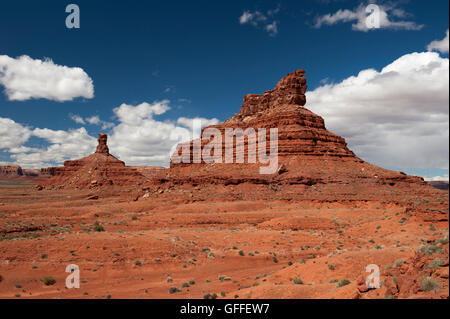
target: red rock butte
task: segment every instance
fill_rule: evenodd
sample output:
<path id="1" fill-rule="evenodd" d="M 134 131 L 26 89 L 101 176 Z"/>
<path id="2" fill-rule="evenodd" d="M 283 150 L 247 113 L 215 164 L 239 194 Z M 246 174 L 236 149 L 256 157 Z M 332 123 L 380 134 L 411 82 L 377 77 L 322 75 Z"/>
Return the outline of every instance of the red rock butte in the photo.
<path id="1" fill-rule="evenodd" d="M 149 191 L 156 189 L 171 189 L 181 185 L 190 186 L 209 185 L 203 197 L 211 196 L 228 200 L 232 198 L 275 200 L 362 200 L 377 199 L 396 201 L 400 198 L 422 193 L 430 194 L 435 192 L 422 178 L 384 169 L 361 160 L 348 148 L 345 139 L 327 130 L 323 118 L 305 108 L 307 83 L 304 70 L 300 69 L 281 79 L 273 90 L 267 91 L 261 95 L 250 94 L 245 96 L 240 112 L 222 123 L 204 128 L 202 132 L 209 128 L 216 128 L 222 133 L 222 157 L 225 153 L 225 128 L 240 128 L 244 130 L 248 128 L 266 128 L 268 141 L 270 128 L 278 128 L 278 141 L 279 149 L 278 168 L 275 174 L 264 175 L 260 174 L 261 163 L 247 164 L 248 146 L 257 142 L 245 136 L 244 151 L 245 162 L 232 164 L 220 163 L 192 163 L 194 141 L 179 145 L 189 145 L 190 152 L 181 154 L 181 146 L 177 153 L 184 158 L 189 157 L 190 163 L 171 163 L 171 168 L 163 172 L 143 189 Z M 207 143 L 215 143 L 210 139 L 199 139 L 203 149 Z M 232 146 L 235 157 L 243 149 L 237 149 L 234 141 Z"/>
<path id="2" fill-rule="evenodd" d="M 63 188 L 95 188 L 105 186 L 126 186 L 142 184 L 147 179 L 134 168 L 126 166 L 124 162 L 118 159 L 109 153 L 109 149 L 107 145 L 107 134 L 100 133 L 98 139 L 98 145 L 94 154 L 77 160 L 72 160 L 64 162 L 64 166 L 60 167 L 45 169 L 51 172 L 53 176 L 47 181 L 40 186 Z"/>

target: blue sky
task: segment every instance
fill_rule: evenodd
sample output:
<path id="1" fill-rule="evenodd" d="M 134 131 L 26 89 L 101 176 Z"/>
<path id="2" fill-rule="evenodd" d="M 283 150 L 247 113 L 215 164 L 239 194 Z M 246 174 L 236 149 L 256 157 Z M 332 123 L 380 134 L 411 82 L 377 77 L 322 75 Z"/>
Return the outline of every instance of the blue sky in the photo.
<path id="1" fill-rule="evenodd" d="M 326 84 L 337 84 L 363 70 L 372 68 L 379 71 L 402 56 L 415 52 L 424 52 L 431 41 L 444 39 L 449 23 L 449 4 L 447 0 L 423 1 L 375 2 L 387 10 L 390 21 L 413 23 L 365 31 L 357 31 L 351 26 L 358 21 L 338 19 L 329 24 L 317 25 L 320 17 L 343 10 L 356 11 L 359 6 L 368 4 L 360 1 L 226 1 L 73 1 L 80 7 L 81 29 L 67 29 L 65 8 L 69 1 L 42 1 L 10 1 L 2 3 L 0 13 L 0 54 L 15 59 L 25 54 L 32 59 L 50 58 L 56 65 L 81 68 L 93 82 L 94 94 L 92 98 L 76 97 L 72 100 L 61 102 L 46 98 L 19 100 L 10 100 L 5 92 L 0 94 L 0 118 L 9 119 L 31 130 L 48 129 L 48 134 L 31 134 L 22 145 L 36 149 L 44 149 L 63 142 L 49 136 L 56 132 L 84 128 L 89 136 L 94 137 L 101 130 L 100 123 L 110 123 L 106 132 L 112 134 L 121 120 L 113 110 L 123 104 L 134 106 L 147 102 L 152 108 L 155 101 L 168 100 L 168 109 L 160 114 L 149 115 L 147 120 L 162 122 L 176 122 L 180 117 L 224 120 L 239 112 L 244 94 L 261 93 L 272 88 L 281 77 L 298 68 L 305 68 L 310 92 Z M 436 163 L 425 165 L 390 163 L 367 155 L 365 159 L 386 167 L 424 175 L 448 175 L 448 164 Z M 25 163 L 10 154 L 19 154 L 2 144 L 0 139 L 0 161 Z M 52 164 L 61 160 L 50 161 L 46 158 L 39 158 L 40 151 L 27 150 L 27 154 L 33 153 L 34 162 L 28 157 L 25 166 Z M 117 150 L 118 156 L 134 164 L 146 164 L 124 151 Z M 84 119 L 97 115 L 101 121 L 77 123 L 72 119 L 74 114 Z M 245 12 L 254 17 L 244 24 L 240 19 Z M 87 147 L 78 153 L 68 150 L 67 158 L 89 151 Z M 448 52 L 437 52 L 441 58 L 448 61 Z M 276 29 L 269 32 L 266 27 L 275 21 Z M 151 152 L 151 144 L 142 145 L 147 152 Z M 154 157 L 148 164 L 160 164 Z M 317 108 L 312 110 L 317 113 L 327 119 Z M 85 136 L 89 148 L 93 142 Z"/>

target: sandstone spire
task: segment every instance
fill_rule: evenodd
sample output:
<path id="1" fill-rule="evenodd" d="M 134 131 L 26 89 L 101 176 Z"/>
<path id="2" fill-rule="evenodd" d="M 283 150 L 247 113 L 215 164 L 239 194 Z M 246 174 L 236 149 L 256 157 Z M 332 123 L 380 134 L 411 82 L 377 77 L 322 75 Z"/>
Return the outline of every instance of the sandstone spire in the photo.
<path id="1" fill-rule="evenodd" d="M 109 149 L 107 145 L 107 135 L 101 132 L 98 136 L 98 144 L 95 153 L 81 159 L 66 161 L 63 167 L 52 168 L 53 177 L 43 183 L 41 186 L 45 186 L 63 188 L 95 188 L 105 186 L 123 186 L 141 184 L 147 179 L 134 168 L 126 166 L 124 162 L 118 159 L 109 153 Z"/>
<path id="2" fill-rule="evenodd" d="M 98 138 L 98 145 L 95 153 L 105 154 L 108 155 L 109 153 L 109 149 L 107 145 L 107 134 L 101 133 L 99 133 Z"/>

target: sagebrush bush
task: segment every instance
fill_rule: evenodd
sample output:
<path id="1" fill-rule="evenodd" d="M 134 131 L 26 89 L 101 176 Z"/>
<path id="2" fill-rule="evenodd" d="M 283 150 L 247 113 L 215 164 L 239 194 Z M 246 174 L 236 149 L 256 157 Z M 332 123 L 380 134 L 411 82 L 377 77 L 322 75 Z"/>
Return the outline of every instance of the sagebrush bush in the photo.
<path id="1" fill-rule="evenodd" d="M 343 279 L 338 283 L 337 287 L 339 288 L 347 285 L 351 283 L 348 279 Z"/>
<path id="2" fill-rule="evenodd" d="M 440 289 L 440 284 L 432 278 L 431 277 L 427 277 L 422 280 L 421 285 L 423 291 L 429 291 L 433 290 L 436 291 Z"/>
<path id="3" fill-rule="evenodd" d="M 53 277 L 49 276 L 45 278 L 44 279 L 43 281 L 46 286 L 50 286 L 55 284 L 56 282 L 56 281 Z"/>

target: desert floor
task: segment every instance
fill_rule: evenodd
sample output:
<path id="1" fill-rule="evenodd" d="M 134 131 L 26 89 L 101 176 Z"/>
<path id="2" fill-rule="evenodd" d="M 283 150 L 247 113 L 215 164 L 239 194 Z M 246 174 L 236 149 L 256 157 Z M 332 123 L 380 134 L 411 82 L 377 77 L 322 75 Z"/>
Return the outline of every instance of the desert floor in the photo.
<path id="1" fill-rule="evenodd" d="M 405 266 L 423 245 L 442 238 L 448 238 L 448 221 L 430 222 L 408 213 L 404 206 L 380 202 L 349 202 L 281 201 L 267 202 L 263 201 L 197 202 L 185 203 L 178 200 L 134 199 L 112 193 L 88 201 L 91 191 L 49 190 L 36 191 L 34 185 L 18 180 L 1 180 L 0 185 L 0 298 L 203 298 L 209 293 L 224 298 L 391 298 L 386 286 L 360 294 L 358 286 L 366 275 L 365 267 L 371 263 L 380 266 L 382 284 L 385 270 Z M 430 255 L 429 260 L 441 259 L 447 266 L 441 272 L 440 287 L 430 291 L 416 291 L 407 297 L 448 298 L 448 239 L 444 248 Z M 71 263 L 80 267 L 81 286 L 78 290 L 65 288 L 66 268 Z M 411 272 L 410 277 L 415 280 L 421 280 L 422 273 Z M 438 201 L 448 197 L 448 192 L 443 192 Z M 48 276 L 55 279 L 55 284 L 48 284 Z M 102 226 L 96 228 L 95 222 Z"/>

